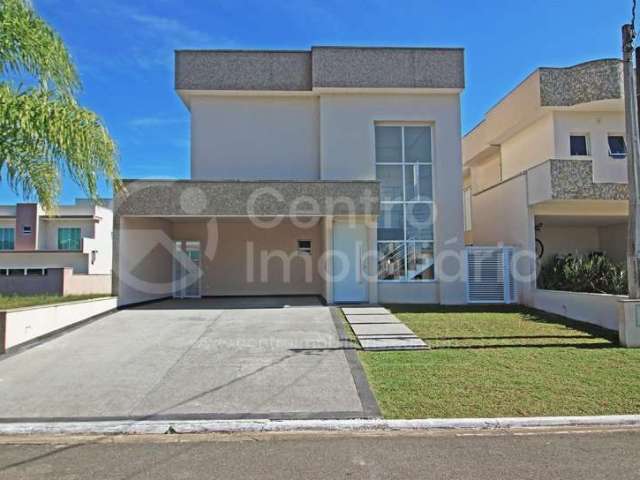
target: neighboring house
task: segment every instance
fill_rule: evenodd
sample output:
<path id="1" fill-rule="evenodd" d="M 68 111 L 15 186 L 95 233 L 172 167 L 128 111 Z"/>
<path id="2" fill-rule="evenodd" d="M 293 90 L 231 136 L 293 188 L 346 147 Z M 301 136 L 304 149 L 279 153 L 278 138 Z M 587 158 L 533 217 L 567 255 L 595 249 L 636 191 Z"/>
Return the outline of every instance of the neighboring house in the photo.
<path id="1" fill-rule="evenodd" d="M 481 245 L 495 245 L 501 243 L 536 252 L 543 262 L 555 254 L 603 252 L 618 262 L 625 262 L 628 208 L 627 172 L 622 74 L 622 62 L 614 59 L 604 59 L 565 68 L 539 68 L 506 96 L 486 114 L 486 118 L 463 138 L 465 226 L 466 244 Z M 519 285 L 522 303 L 539 306 L 534 299 L 536 289 L 534 280 Z M 536 261 L 522 259 L 518 266 L 521 272 L 535 278 Z"/>
<path id="2" fill-rule="evenodd" d="M 460 94 L 464 86 L 464 55 L 462 49 L 313 47 L 310 51 L 177 51 L 175 87 L 191 116 L 191 180 L 127 180 L 115 203 L 114 286 L 122 305 L 162 298 L 237 295 L 315 294 L 331 302 L 369 302 L 464 303 L 464 281 L 459 274 L 463 247 Z M 252 214 L 271 225 L 260 225 L 248 218 Z"/>
<path id="3" fill-rule="evenodd" d="M 113 214 L 110 203 L 100 207 L 85 199 L 77 199 L 74 205 L 60 205 L 55 212 L 47 213 L 37 203 L 20 203 L 16 205 L 0 206 L 0 294 L 15 293 L 54 293 L 59 294 L 110 293 L 111 288 Z"/>

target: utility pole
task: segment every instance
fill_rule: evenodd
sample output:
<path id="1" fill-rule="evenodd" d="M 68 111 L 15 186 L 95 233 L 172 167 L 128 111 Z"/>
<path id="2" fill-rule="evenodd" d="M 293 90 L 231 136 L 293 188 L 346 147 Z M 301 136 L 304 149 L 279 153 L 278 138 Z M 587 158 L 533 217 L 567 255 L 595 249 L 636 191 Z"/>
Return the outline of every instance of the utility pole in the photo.
<path id="1" fill-rule="evenodd" d="M 627 153 L 629 204 L 627 252 L 628 281 L 629 299 L 640 299 L 639 275 L 640 243 L 640 212 L 638 208 L 638 177 L 640 158 L 640 134 L 638 122 L 638 108 L 636 76 L 633 60 L 634 49 L 633 45 L 635 34 L 633 25 L 625 24 L 622 29 L 623 72 Z"/>

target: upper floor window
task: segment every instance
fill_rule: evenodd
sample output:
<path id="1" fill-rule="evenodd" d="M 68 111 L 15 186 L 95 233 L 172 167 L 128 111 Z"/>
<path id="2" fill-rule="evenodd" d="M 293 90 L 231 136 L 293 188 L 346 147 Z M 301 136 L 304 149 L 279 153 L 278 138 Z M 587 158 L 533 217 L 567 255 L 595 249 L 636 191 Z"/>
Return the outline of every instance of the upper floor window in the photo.
<path id="1" fill-rule="evenodd" d="M 575 134 L 570 136 L 570 156 L 590 156 L 590 150 L 589 139 L 588 135 L 582 134 Z"/>
<path id="2" fill-rule="evenodd" d="M 15 250 L 15 228 L 0 228 L 0 250 Z"/>
<path id="3" fill-rule="evenodd" d="M 608 142 L 609 156 L 617 159 L 621 159 L 626 157 L 626 146 L 624 136 L 620 135 L 608 135 Z"/>
<path id="4" fill-rule="evenodd" d="M 81 250 L 81 232 L 80 228 L 71 227 L 64 227 L 58 229 L 58 250 Z"/>
<path id="5" fill-rule="evenodd" d="M 378 276 L 380 280 L 433 280 L 435 276 L 434 267 L 433 183 L 432 178 L 432 128 L 426 125 L 378 124 L 375 128 L 376 173 L 381 187 L 381 210 L 378 223 Z"/>
<path id="6" fill-rule="evenodd" d="M 27 236 L 32 234 L 32 227 L 29 225 L 23 225 L 22 228 L 22 234 Z"/>

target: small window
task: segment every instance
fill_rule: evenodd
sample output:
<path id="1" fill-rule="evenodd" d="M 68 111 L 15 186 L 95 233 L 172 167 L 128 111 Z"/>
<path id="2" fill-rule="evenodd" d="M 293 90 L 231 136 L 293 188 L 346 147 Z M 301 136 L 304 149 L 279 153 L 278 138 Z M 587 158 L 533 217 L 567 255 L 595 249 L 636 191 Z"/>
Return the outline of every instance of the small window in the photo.
<path id="1" fill-rule="evenodd" d="M 47 275 L 47 269 L 41 268 L 30 268 L 26 270 L 26 275 L 31 276 L 43 276 Z"/>
<path id="2" fill-rule="evenodd" d="M 81 250 L 81 233 L 80 228 L 58 228 L 58 250 L 69 250 L 74 251 Z"/>
<path id="3" fill-rule="evenodd" d="M 626 146 L 624 136 L 618 135 L 608 135 L 608 140 L 609 156 L 616 159 L 622 159 L 626 157 Z"/>
<path id="4" fill-rule="evenodd" d="M 590 156 L 589 148 L 589 144 L 587 135 L 570 135 L 570 156 Z"/>
<path id="5" fill-rule="evenodd" d="M 298 240 L 297 243 L 298 247 L 297 249 L 300 254 L 307 255 L 311 255 L 312 251 L 312 245 L 310 240 Z"/>
<path id="6" fill-rule="evenodd" d="M 32 231 L 32 227 L 29 225 L 26 225 L 22 226 L 22 234 L 25 235 L 31 235 Z"/>
<path id="7" fill-rule="evenodd" d="M 0 228 L 0 250 L 15 250 L 15 232 L 14 228 Z"/>

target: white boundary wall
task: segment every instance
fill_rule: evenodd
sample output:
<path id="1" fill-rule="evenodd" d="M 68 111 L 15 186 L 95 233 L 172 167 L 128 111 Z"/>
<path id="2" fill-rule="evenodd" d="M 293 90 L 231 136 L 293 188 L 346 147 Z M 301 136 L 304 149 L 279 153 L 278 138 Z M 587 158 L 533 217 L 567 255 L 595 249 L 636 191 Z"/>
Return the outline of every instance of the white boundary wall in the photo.
<path id="1" fill-rule="evenodd" d="M 22 308 L 0 312 L 0 335 L 3 331 L 1 323 L 4 323 L 4 350 L 8 349 L 44 335 L 112 310 L 117 307 L 117 297 L 106 297 L 79 301 Z M 2 352 L 2 345 L 0 345 L 0 352 Z"/>
<path id="2" fill-rule="evenodd" d="M 533 302 L 531 306 L 537 309 L 561 315 L 576 320 L 600 326 L 618 332 L 618 303 L 627 297 L 617 295 L 575 292 L 535 289 L 533 297 Z"/>

